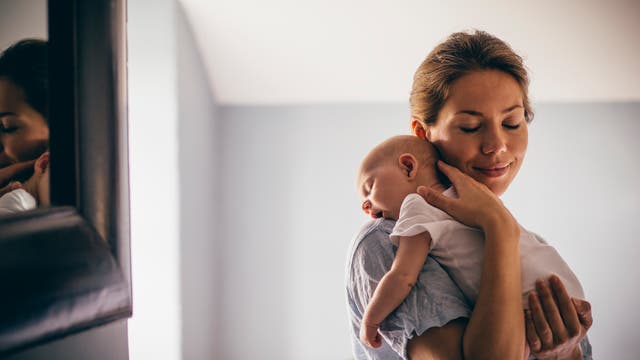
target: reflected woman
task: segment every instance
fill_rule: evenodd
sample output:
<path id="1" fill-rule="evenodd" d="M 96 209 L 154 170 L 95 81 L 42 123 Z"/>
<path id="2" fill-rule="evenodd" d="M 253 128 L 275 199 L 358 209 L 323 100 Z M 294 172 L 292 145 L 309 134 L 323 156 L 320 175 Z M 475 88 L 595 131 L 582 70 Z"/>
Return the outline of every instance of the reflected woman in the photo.
<path id="1" fill-rule="evenodd" d="M 48 150 L 49 130 L 47 119 L 48 113 L 48 76 L 47 41 L 28 39 L 17 42 L 0 54 L 0 197 L 23 187 L 23 193 L 20 199 L 27 202 L 16 205 L 19 210 L 27 210 L 35 207 L 36 203 L 48 204 L 48 156 L 44 154 Z"/>

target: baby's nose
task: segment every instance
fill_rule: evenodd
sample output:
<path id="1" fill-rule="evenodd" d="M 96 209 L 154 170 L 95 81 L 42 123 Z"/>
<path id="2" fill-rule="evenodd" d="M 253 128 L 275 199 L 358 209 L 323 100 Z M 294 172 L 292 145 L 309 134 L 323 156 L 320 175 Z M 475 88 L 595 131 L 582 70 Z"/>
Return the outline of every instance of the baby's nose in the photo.
<path id="1" fill-rule="evenodd" d="M 362 203 L 362 209 L 365 213 L 365 214 L 369 215 L 371 211 L 371 202 L 368 200 L 367 200 Z"/>

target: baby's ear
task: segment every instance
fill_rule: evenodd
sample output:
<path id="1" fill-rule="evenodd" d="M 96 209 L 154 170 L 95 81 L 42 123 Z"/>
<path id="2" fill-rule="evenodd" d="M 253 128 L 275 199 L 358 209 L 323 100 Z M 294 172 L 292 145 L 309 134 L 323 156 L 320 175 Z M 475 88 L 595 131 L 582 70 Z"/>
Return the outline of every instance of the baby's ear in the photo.
<path id="1" fill-rule="evenodd" d="M 408 178 L 411 179 L 415 178 L 417 171 L 417 160 L 413 154 L 405 153 L 399 156 L 399 163 L 403 171 Z"/>
<path id="2" fill-rule="evenodd" d="M 49 165 L 49 153 L 48 151 L 39 156 L 34 165 L 34 169 L 37 174 L 41 174 L 45 172 Z"/>

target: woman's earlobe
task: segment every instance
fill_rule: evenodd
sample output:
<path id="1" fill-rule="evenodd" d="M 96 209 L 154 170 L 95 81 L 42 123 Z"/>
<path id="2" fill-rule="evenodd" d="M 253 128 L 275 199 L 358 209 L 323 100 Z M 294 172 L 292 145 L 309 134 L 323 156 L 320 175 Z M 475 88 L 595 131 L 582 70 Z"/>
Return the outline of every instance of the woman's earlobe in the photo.
<path id="1" fill-rule="evenodd" d="M 411 125 L 414 135 L 422 139 L 426 139 L 426 133 L 425 129 L 422 124 L 416 116 L 413 116 Z"/>

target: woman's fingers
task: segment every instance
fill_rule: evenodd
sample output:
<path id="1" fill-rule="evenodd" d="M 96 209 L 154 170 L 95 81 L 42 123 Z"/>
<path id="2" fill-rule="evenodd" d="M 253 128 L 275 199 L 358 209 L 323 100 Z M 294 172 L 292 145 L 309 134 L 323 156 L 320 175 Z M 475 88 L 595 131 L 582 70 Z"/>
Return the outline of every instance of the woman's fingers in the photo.
<path id="1" fill-rule="evenodd" d="M 553 347 L 553 334 L 551 329 L 545 317 L 545 314 L 543 310 L 540 302 L 534 291 L 529 294 L 529 302 L 530 310 L 536 332 L 542 344 L 540 349 L 549 349 Z"/>
<path id="2" fill-rule="evenodd" d="M 9 165 L 0 169 L 0 185 L 5 183 L 13 179 L 17 176 L 31 169 L 32 170 L 36 161 L 34 160 L 29 161 L 21 162 Z"/>
<path id="3" fill-rule="evenodd" d="M 593 321 L 590 304 L 588 301 L 577 299 L 571 299 L 574 305 L 578 315 L 580 322 L 586 331 L 591 327 Z"/>
<path id="4" fill-rule="evenodd" d="M 536 353 L 541 351 L 542 345 L 540 338 L 538 337 L 531 313 L 531 311 L 527 309 L 525 312 L 525 324 L 526 336 L 529 347 L 532 352 Z"/>
<path id="5" fill-rule="evenodd" d="M 581 330 L 581 326 L 578 315 L 573 303 L 564 286 L 558 277 L 554 275 L 549 280 L 554 297 L 556 300 L 558 307 L 569 337 L 574 337 L 579 335 Z"/>
<path id="6" fill-rule="evenodd" d="M 456 200 L 446 196 L 431 188 L 428 188 L 424 186 L 420 186 L 417 190 L 418 194 L 422 196 L 428 203 L 450 214 L 452 202 Z"/>
<path id="7" fill-rule="evenodd" d="M 548 323 L 552 331 L 554 340 L 558 343 L 562 343 L 566 342 L 569 336 L 561 315 L 559 311 L 559 308 L 546 281 L 538 280 L 536 283 L 536 288 Z"/>
<path id="8" fill-rule="evenodd" d="M 457 168 L 446 163 L 444 161 L 438 160 L 437 165 L 440 170 L 451 182 L 458 189 L 462 184 L 463 180 L 467 175 L 462 172 Z"/>

